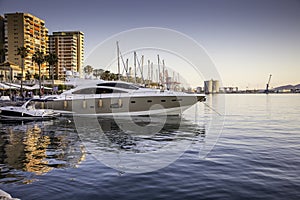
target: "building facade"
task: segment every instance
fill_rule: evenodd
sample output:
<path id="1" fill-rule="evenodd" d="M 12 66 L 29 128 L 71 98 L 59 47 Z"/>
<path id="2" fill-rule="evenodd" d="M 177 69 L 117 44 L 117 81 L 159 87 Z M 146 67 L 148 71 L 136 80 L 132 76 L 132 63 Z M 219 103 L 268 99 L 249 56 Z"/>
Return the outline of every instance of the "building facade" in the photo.
<path id="1" fill-rule="evenodd" d="M 0 16 L 0 64 L 4 62 L 5 60 L 5 55 L 4 40 L 5 42 L 4 37 L 5 39 L 4 34 L 4 17 Z"/>
<path id="2" fill-rule="evenodd" d="M 0 63 L 0 81 L 3 82 L 14 82 L 16 76 L 20 73 L 21 73 L 21 70 L 19 66 L 7 61 L 7 62 Z"/>
<path id="3" fill-rule="evenodd" d="M 219 91 L 220 85 L 218 80 L 214 80 L 213 79 L 205 81 L 204 82 L 204 92 L 207 94 L 212 94 L 219 93 Z"/>
<path id="4" fill-rule="evenodd" d="M 13 63 L 21 67 L 24 62 L 24 71 L 23 78 L 25 73 L 29 73 L 33 75 L 39 73 L 38 65 L 32 61 L 32 57 L 35 52 L 40 51 L 46 55 L 48 48 L 48 30 L 45 26 L 45 22 L 41 19 L 28 13 L 9 13 L 4 15 L 5 17 L 4 23 L 5 47 L 6 50 L 5 55 L 5 60 Z M 25 47 L 28 53 L 23 62 L 20 55 L 17 55 L 19 47 Z M 41 74 L 47 75 L 46 64 L 45 62 L 41 67 Z"/>
<path id="5" fill-rule="evenodd" d="M 64 32 L 53 32 L 53 34 L 49 36 L 49 52 L 56 54 L 58 58 L 58 62 L 55 67 L 55 73 L 58 79 L 63 80 L 66 78 L 67 72 L 77 73 L 81 73 L 83 64 L 84 56 L 84 36 L 83 32 L 77 31 L 66 31 Z"/>

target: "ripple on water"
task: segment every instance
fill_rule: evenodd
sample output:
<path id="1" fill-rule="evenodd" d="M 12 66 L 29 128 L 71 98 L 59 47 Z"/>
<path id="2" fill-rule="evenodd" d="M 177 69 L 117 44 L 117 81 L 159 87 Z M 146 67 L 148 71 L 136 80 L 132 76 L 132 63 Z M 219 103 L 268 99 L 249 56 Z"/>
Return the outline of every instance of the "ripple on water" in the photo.
<path id="1" fill-rule="evenodd" d="M 155 151 L 167 144 L 185 141 L 189 141 L 190 145 L 187 151 L 174 162 L 164 168 L 152 172 L 136 174 L 125 173 L 109 168 L 95 158 L 92 154 L 81 149 L 81 141 L 77 134 L 73 122 L 54 121 L 52 125 L 39 125 L 42 134 L 27 134 L 27 129 L 34 126 L 30 124 L 23 126 L 13 125 L 1 126 L 1 161 L 0 168 L 1 182 L 4 190 L 21 199 L 98 199 L 260 199 L 300 199 L 300 165 L 299 104 L 300 96 L 252 95 L 226 95 L 226 116 L 222 134 L 218 142 L 205 159 L 199 159 L 199 151 L 209 133 L 207 130 L 211 116 L 203 118 L 205 124 L 188 121 L 181 126 L 181 131 L 176 131 L 176 127 L 171 123 L 160 133 L 155 135 L 123 133 L 117 127 L 105 120 L 107 130 L 107 140 L 98 144 L 99 138 L 91 138 L 90 143 L 96 143 L 105 151 L 142 153 Z M 21 152 L 19 159 L 25 155 L 35 161 L 42 157 L 29 153 L 32 148 L 31 144 L 40 145 L 39 150 L 46 150 L 43 160 L 47 162 L 51 170 L 42 174 L 27 171 L 22 167 L 28 160 L 11 164 L 13 159 L 7 160 L 6 150 Z M 148 123 L 147 119 L 139 119 L 138 124 Z M 17 149 L 24 149 L 24 139 L 27 146 L 27 151 L 17 151 Z M 193 118 L 195 113 L 190 113 L 189 118 Z M 23 184 L 26 180 L 35 180 L 27 183 Z M 42 146 L 47 143 L 47 148 Z M 27 138 L 31 138 L 30 143 Z"/>

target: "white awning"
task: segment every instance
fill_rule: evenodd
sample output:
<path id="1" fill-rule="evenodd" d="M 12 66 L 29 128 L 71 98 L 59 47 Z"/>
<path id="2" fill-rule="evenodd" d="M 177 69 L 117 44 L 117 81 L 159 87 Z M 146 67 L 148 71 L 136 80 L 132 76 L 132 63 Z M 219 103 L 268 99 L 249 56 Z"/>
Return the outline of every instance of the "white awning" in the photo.
<path id="1" fill-rule="evenodd" d="M 13 86 L 2 83 L 0 83 L 0 89 L 4 90 L 5 89 L 20 89 L 17 87 Z"/>
<path id="2" fill-rule="evenodd" d="M 40 87 L 46 90 L 51 90 L 53 89 L 48 87 L 42 86 Z M 39 85 L 37 84 L 36 84 L 32 86 L 32 88 L 37 89 L 39 89 Z"/>
<path id="3" fill-rule="evenodd" d="M 5 83 L 6 85 L 14 87 L 18 89 L 21 88 L 21 85 L 13 83 Z M 33 90 L 33 88 L 29 86 L 23 85 L 23 89 L 28 90 Z"/>

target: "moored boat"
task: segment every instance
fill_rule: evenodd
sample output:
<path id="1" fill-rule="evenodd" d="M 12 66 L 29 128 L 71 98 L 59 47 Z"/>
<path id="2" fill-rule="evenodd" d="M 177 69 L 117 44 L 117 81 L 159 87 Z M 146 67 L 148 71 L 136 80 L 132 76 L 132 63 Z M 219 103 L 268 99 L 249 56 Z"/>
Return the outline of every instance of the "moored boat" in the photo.
<path id="1" fill-rule="evenodd" d="M 0 107 L 0 114 L 1 120 L 44 120 L 53 118 L 59 116 L 60 114 L 56 112 L 52 109 L 48 109 L 36 108 L 36 105 L 43 105 L 45 102 L 45 100 L 39 99 L 32 99 L 27 101 L 21 106 L 8 106 Z"/>
<path id="2" fill-rule="evenodd" d="M 105 81 L 101 80 L 96 83 L 92 84 L 81 85 L 73 89 L 67 91 L 57 96 L 50 96 L 45 98 L 52 101 L 46 101 L 44 105 L 40 104 L 40 108 L 47 108 L 52 109 L 64 115 L 97 116 L 129 116 L 152 115 L 180 115 L 187 109 L 199 101 L 205 101 L 205 95 L 201 94 L 191 94 L 183 92 L 177 92 L 173 91 L 147 88 L 142 87 L 131 83 L 119 81 Z"/>

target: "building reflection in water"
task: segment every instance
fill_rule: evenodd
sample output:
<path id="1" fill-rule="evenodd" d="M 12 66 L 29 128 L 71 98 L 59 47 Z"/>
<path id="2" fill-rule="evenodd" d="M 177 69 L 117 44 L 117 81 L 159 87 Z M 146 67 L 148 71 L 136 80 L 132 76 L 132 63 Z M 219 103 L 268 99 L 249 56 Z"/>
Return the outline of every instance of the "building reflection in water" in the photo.
<path id="1" fill-rule="evenodd" d="M 33 172 L 39 175 L 50 171 L 53 168 L 48 166 L 48 162 L 46 159 L 47 156 L 46 151 L 49 144 L 50 144 L 50 140 L 49 136 L 41 134 L 41 129 L 36 124 L 33 126 L 28 126 L 24 135 L 20 132 L 14 132 L 12 128 L 8 128 L 10 138 L 8 144 L 5 148 L 6 157 L 3 161 L 10 166 L 16 169 L 20 169 L 29 172 Z M 23 138 L 20 138 L 20 135 L 23 135 Z"/>
<path id="2" fill-rule="evenodd" d="M 29 175 L 25 173 L 23 178 L 20 172 L 30 172 L 36 175 L 41 175 L 46 173 L 55 168 L 72 167 L 77 167 L 78 164 L 85 159 L 85 151 L 74 129 L 65 121 L 57 121 L 44 124 L 44 122 L 14 125 L 10 124 L 2 124 L 0 139 L 0 176 L 1 182 L 7 181 L 12 182 L 16 181 L 31 182 L 25 177 Z"/>

